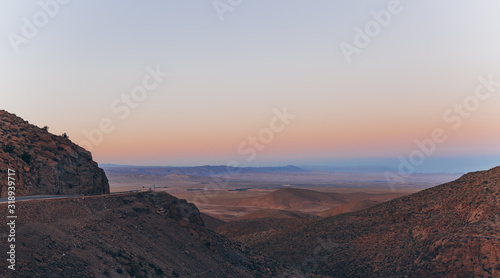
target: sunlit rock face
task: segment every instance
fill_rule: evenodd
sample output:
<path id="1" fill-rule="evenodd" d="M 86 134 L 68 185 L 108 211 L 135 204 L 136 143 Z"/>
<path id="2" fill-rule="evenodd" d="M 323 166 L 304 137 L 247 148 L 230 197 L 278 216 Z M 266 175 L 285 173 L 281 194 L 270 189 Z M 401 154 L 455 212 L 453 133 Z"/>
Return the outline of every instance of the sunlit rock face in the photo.
<path id="1" fill-rule="evenodd" d="M 9 168 L 15 171 L 16 196 L 41 195 L 96 195 L 109 193 L 109 183 L 104 172 L 92 158 L 91 153 L 73 143 L 65 136 L 57 136 L 48 132 L 47 128 L 39 128 L 16 116 L 5 111 L 0 110 L 0 175 L 4 177 L 1 181 L 1 197 L 5 197 L 7 193 L 7 172 Z"/>

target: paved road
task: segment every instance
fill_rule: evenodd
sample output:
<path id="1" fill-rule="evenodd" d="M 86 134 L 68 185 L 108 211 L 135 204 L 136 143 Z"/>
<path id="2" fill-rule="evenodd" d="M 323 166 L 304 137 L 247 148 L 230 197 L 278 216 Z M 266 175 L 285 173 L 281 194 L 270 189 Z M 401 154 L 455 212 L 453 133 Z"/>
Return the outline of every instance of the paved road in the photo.
<path id="1" fill-rule="evenodd" d="M 16 202 L 21 201 L 25 201 L 43 199 L 49 199 L 68 198 L 72 198 L 81 197 L 83 196 L 73 195 L 38 195 L 36 196 L 28 196 L 16 197 Z M 5 203 L 9 200 L 6 198 L 0 198 L 0 203 Z"/>
<path id="2" fill-rule="evenodd" d="M 76 198 L 83 197 L 85 196 L 77 195 L 35 195 L 33 196 L 28 196 L 16 197 L 16 202 L 21 201 L 39 200 L 44 199 L 49 199 L 70 198 Z M 111 195 L 115 195 L 131 193 L 141 192 L 141 190 L 129 190 L 131 191 L 115 192 L 104 195 L 102 196 Z M 0 198 L 0 204 L 8 202 L 8 198 L 4 197 L 6 198 Z M 101 195 L 89 195 L 85 197 L 92 197 L 99 196 Z"/>

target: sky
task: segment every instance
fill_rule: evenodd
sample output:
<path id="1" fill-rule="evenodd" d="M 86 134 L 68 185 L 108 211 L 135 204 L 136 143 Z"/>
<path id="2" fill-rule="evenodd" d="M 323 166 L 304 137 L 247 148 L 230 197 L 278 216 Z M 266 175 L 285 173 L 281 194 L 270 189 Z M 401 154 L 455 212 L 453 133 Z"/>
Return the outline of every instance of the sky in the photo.
<path id="1" fill-rule="evenodd" d="M 279 165 L 384 165 L 395 167 L 409 164 L 418 172 L 456 172 L 485 169 L 500 165 L 500 88 L 500 47 L 500 2 L 494 0 L 464 1 L 373 1 L 224 0 L 216 1 L 140 1 L 123 0 L 97 1 L 16 1 L 0 0 L 0 107 L 56 134 L 67 133 L 74 142 L 92 151 L 94 159 L 100 163 L 177 166 L 237 164 L 243 166 Z"/>

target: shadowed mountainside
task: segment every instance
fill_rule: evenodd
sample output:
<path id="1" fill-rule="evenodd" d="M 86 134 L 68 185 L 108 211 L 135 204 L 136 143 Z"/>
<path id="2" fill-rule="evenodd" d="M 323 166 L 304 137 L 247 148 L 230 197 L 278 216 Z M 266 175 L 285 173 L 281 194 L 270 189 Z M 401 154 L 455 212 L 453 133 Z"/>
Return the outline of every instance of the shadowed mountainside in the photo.
<path id="1" fill-rule="evenodd" d="M 253 253 L 244 247 L 234 244 L 206 228 L 198 209 L 193 205 L 165 193 L 144 193 L 98 196 L 51 200 L 39 200 L 17 203 L 18 221 L 16 244 L 17 248 L 17 261 L 15 273 L 3 266 L 0 270 L 0 277 L 60 277 L 229 277 L 272 277 L 276 275 L 277 266 L 272 260 Z M 0 245 L 1 252 L 5 254 L 8 244 L 4 239 Z M 6 223 L 1 223 L 0 230 L 7 231 Z M 0 204 L 0 210 L 6 210 L 6 204 Z"/>
<path id="2" fill-rule="evenodd" d="M 16 196 L 39 195 L 95 195 L 109 193 L 109 185 L 105 174 L 92 159 L 91 153 L 73 143 L 64 136 L 57 136 L 49 133 L 46 128 L 42 129 L 31 124 L 16 116 L 0 109 L 0 173 L 5 176 L 8 168 L 16 170 Z M 5 197 L 7 193 L 6 179 L 2 179 L 0 197 Z"/>

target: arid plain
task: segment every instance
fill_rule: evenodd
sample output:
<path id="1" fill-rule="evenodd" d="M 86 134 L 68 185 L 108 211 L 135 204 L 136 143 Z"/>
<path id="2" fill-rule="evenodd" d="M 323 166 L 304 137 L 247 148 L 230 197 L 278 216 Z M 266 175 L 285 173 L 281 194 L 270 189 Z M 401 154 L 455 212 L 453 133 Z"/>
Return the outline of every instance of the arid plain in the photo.
<path id="1" fill-rule="evenodd" d="M 456 179 L 462 174 L 456 173 L 427 174 L 425 173 L 415 174 L 408 178 L 404 184 L 391 185 L 385 180 L 384 171 L 362 172 L 334 172 L 307 170 L 294 166 L 241 168 L 238 173 L 228 174 L 224 166 L 176 167 L 152 167 L 114 166 L 103 166 L 110 183 L 111 192 L 139 191 L 164 191 L 179 198 L 193 203 L 204 213 L 218 219 L 227 221 L 260 211 L 265 212 L 270 209 L 303 213 L 308 216 L 330 216 L 344 212 L 356 211 Z M 280 213 L 272 217 L 282 217 Z"/>

